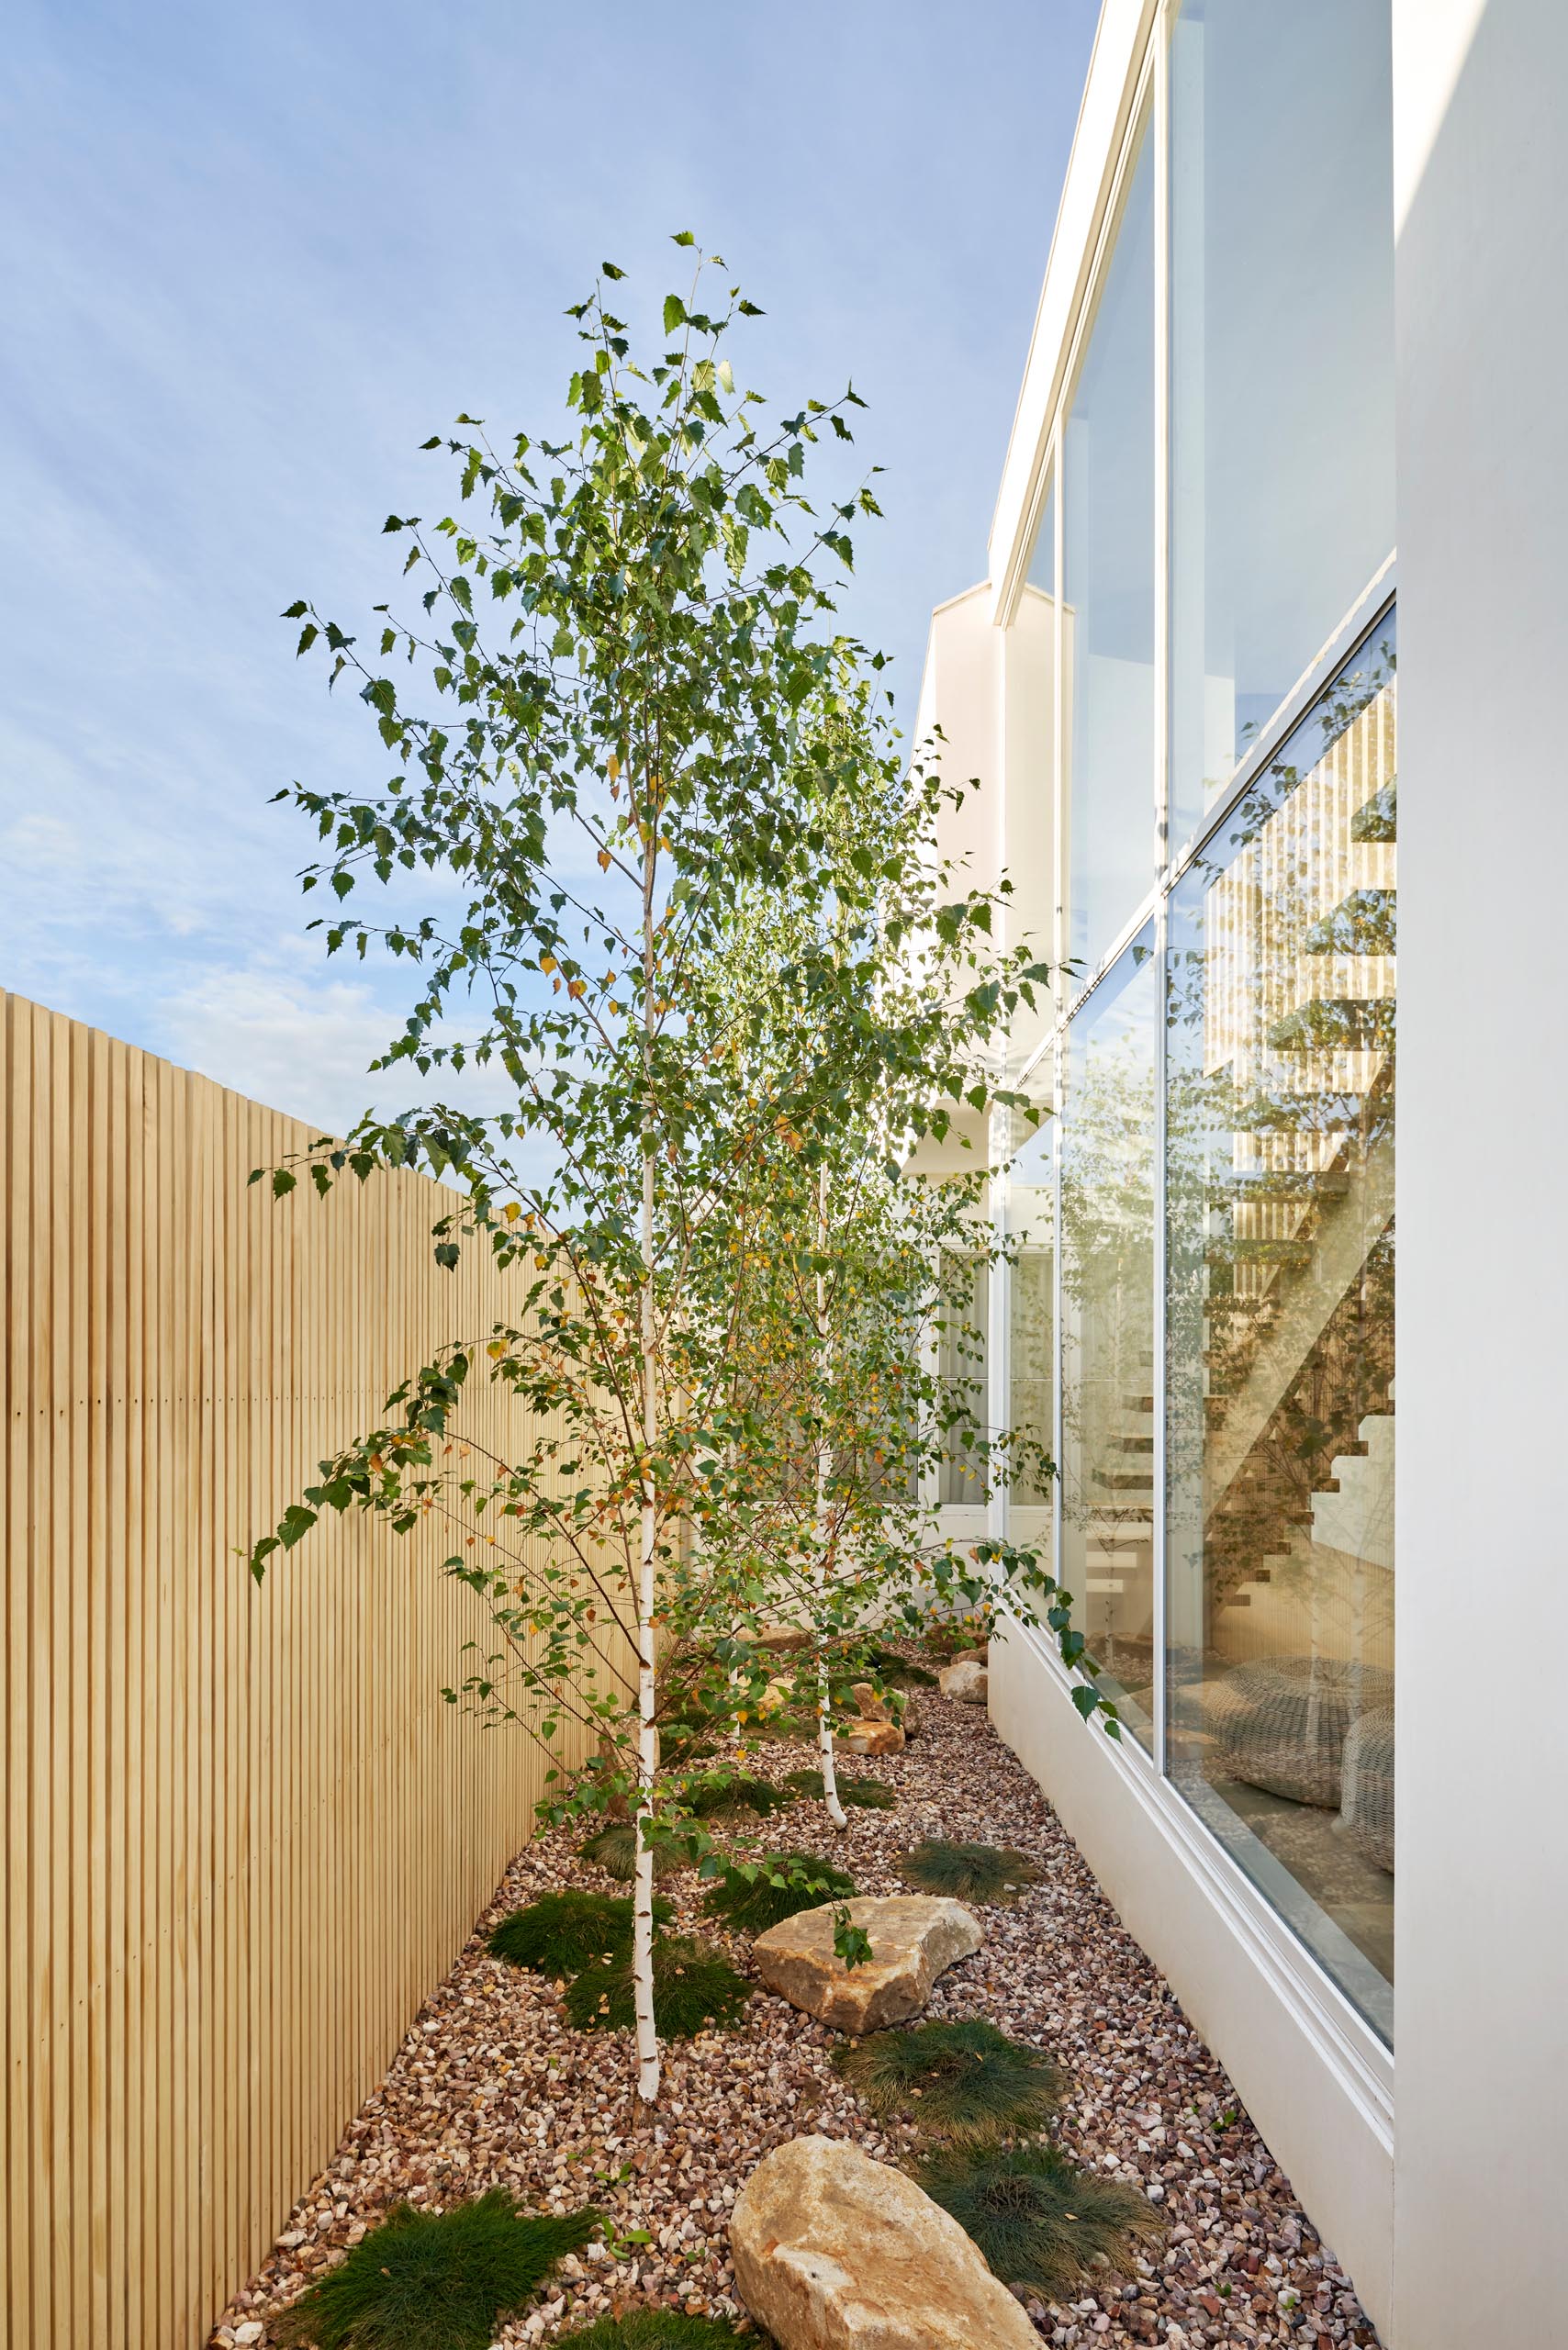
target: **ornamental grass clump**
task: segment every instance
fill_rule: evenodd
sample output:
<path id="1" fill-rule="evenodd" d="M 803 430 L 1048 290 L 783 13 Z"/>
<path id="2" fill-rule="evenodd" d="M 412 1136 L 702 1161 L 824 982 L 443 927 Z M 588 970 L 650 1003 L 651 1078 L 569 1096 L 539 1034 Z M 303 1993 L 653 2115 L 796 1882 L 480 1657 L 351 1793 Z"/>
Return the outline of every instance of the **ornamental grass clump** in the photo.
<path id="1" fill-rule="evenodd" d="M 716 1949 L 693 1938 L 666 1935 L 655 1940 L 653 1952 L 653 1996 L 655 2028 L 661 2039 L 689 2038 L 711 2026 L 727 2024 L 738 2019 L 751 1995 L 751 1986 Z M 629 1951 L 609 1960 L 591 1963 L 566 1986 L 563 2005 L 567 2020 L 577 2030 L 633 2030 L 636 2021 L 633 1973 Z"/>
<path id="2" fill-rule="evenodd" d="M 1029 1886 L 1041 1881 L 1045 1873 L 1038 1863 L 1016 1850 L 977 1843 L 926 1840 L 903 1855 L 898 1864 L 906 1880 L 926 1893 L 989 1904 L 1011 1904 Z"/>
<path id="3" fill-rule="evenodd" d="M 871 1653 L 869 1664 L 880 1680 L 890 1686 L 906 1689 L 938 1687 L 938 1674 L 896 1651 L 879 1646 Z"/>
<path id="4" fill-rule="evenodd" d="M 1052 2298 L 1083 2277 L 1102 2258 L 1115 2267 L 1127 2266 L 1139 2244 L 1163 2232 L 1161 2222 L 1142 2193 L 1074 2166 L 1051 2145 L 1030 2142 L 1006 2149 L 949 2147 L 929 2156 L 913 2172 L 920 2187 L 964 2227 L 1002 2283 Z"/>
<path id="5" fill-rule="evenodd" d="M 872 1776 L 838 1777 L 835 1789 L 842 1803 L 848 1807 L 891 1810 L 896 1805 L 896 1792 L 889 1784 Z M 822 1800 L 823 1794 L 823 1777 L 820 1770 L 804 1769 L 791 1772 L 786 1775 L 785 1785 L 801 1796 Z"/>
<path id="6" fill-rule="evenodd" d="M 669 2310 L 645 2309 L 617 2317 L 605 2317 L 560 2339 L 578 2350 L 720 2350 L 720 2346 L 748 2339 L 756 2350 L 757 2337 L 754 2334 L 744 2338 L 737 2328 L 723 2319 L 690 2316 Z"/>
<path id="7" fill-rule="evenodd" d="M 590 1836 L 579 1849 L 579 1857 L 593 1863 L 619 1882 L 632 1883 L 636 1874 L 637 1841 L 635 1826 L 632 1821 L 611 1821 Z M 690 1865 L 689 1855 L 674 1843 L 661 1843 L 653 1848 L 653 1871 L 655 1877 L 667 1877 Z"/>
<path id="8" fill-rule="evenodd" d="M 857 1889 L 850 1877 L 808 1852 L 790 1852 L 767 1855 L 755 1863 L 731 1863 L 705 1897 L 704 1910 L 738 1930 L 756 1936 L 799 1912 L 855 1897 Z"/>
<path id="9" fill-rule="evenodd" d="M 834 2062 L 865 2104 L 880 2118 L 906 2111 L 924 2132 L 969 2145 L 991 2144 L 1005 2136 L 1043 2128 L 1058 2104 L 1066 2085 L 1060 2070 L 1038 2050 L 1011 2039 L 980 2018 L 931 2021 L 908 2031 L 884 2031 L 835 2050 Z"/>
<path id="10" fill-rule="evenodd" d="M 734 1774 L 726 1779 L 700 1783 L 684 1790 L 680 1800 L 694 1818 L 706 1820 L 749 1813 L 761 1818 L 788 1807 L 792 1799 L 790 1792 L 760 1776 L 747 1774 Z"/>
<path id="11" fill-rule="evenodd" d="M 439 2214 L 418 2211 L 406 2202 L 393 2208 L 383 2225 L 365 2235 L 341 2263 L 271 2323 L 273 2338 L 282 2344 L 314 2344 L 314 2350 L 488 2350 L 504 2316 L 527 2301 L 558 2262 L 588 2243 L 600 2219 L 591 2208 L 563 2215 L 524 2213 L 503 2188 Z"/>
<path id="12" fill-rule="evenodd" d="M 629 1897 L 613 1897 L 580 1888 L 568 1888 L 547 1893 L 503 1919 L 489 1935 L 487 1945 L 491 1954 L 513 1964 L 555 1977 L 573 1975 L 591 1961 L 631 1949 L 633 1930 L 633 1903 Z M 672 1914 L 669 1903 L 661 1899 L 654 1903 L 655 1923 L 667 1922 Z"/>

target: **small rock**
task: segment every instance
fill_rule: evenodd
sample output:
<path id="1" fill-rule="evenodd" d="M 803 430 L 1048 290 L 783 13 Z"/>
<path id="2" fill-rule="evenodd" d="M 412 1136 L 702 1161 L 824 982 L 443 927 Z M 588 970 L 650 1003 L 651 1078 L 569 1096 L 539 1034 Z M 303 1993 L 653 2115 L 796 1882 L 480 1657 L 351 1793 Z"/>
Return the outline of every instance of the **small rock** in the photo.
<path id="1" fill-rule="evenodd" d="M 858 1719 L 849 1721 L 834 1741 L 848 1752 L 874 1756 L 902 1751 L 906 1743 L 904 1732 L 897 1724 L 886 1719 Z"/>
<path id="2" fill-rule="evenodd" d="M 988 1673 L 985 1664 L 971 1657 L 955 1662 L 942 1670 L 939 1675 L 939 1685 L 943 1695 L 967 1703 L 983 1705 L 988 1702 Z"/>
<path id="3" fill-rule="evenodd" d="M 738 2286 L 749 2311 L 785 2350 L 1034 2350 L 1038 2338 L 1023 2308 L 990 2270 L 966 2232 L 904 2175 L 839 2141 L 813 2136 L 794 2139 L 767 2155 L 748 2178 L 734 2206 L 730 2244 Z"/>
<path id="4" fill-rule="evenodd" d="M 968 1909 L 949 1898 L 909 1895 L 852 1900 L 846 1905 L 851 1921 L 864 1930 L 871 1942 L 871 1958 L 849 1969 L 833 1948 L 836 1904 L 801 1911 L 756 1938 L 752 1953 L 763 1982 L 799 2008 L 839 2030 L 857 2036 L 911 2018 L 924 2009 L 935 1978 L 951 1964 L 978 1951 L 984 1938 L 980 1924 Z"/>
<path id="5" fill-rule="evenodd" d="M 236 2344 L 243 2345 L 260 2343 L 263 2337 L 264 2328 L 262 2322 L 255 2321 L 249 2321 L 234 2329 L 233 2339 Z"/>

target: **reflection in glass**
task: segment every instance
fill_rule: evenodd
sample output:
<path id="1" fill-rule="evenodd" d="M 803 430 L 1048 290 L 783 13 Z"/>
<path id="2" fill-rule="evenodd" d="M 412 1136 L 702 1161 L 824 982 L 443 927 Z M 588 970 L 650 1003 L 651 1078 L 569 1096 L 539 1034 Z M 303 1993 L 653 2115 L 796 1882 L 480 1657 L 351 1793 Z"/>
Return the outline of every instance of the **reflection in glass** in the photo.
<path id="1" fill-rule="evenodd" d="M 1063 463 L 1065 742 L 1069 785 L 1069 950 L 1088 970 L 1097 964 L 1148 894 L 1155 876 L 1154 689 L 1154 288 L 1152 141 L 1145 129 L 1064 431 Z"/>
<path id="2" fill-rule="evenodd" d="M 1393 226 L 1390 0 L 1184 0 L 1170 51 L 1171 617 L 1171 847 L 1182 845 L 1252 743 L 1394 546 Z"/>
<path id="3" fill-rule="evenodd" d="M 1390 2031 L 1393 1954 L 1394 1257 L 1395 791 L 1393 621 L 1357 655 L 1171 895 L 1168 934 L 1167 1036 L 1169 1752 L 1172 1774 L 1206 1822 L 1380 2031 Z"/>
<path id="4" fill-rule="evenodd" d="M 1146 1745 L 1151 1743 L 1153 1654 L 1155 1110 L 1157 974 L 1151 929 L 1127 948 L 1070 1026 L 1062 1112 L 1060 1200 L 1061 1233 L 1062 1520 L 1060 1580 L 1076 1595 L 1078 1622 L 1126 1722 Z"/>
<path id="5" fill-rule="evenodd" d="M 1008 1188 L 1009 1227 L 1014 1253 L 1009 1278 L 1009 1394 L 1007 1426 L 1047 1458 L 1054 1458 L 1055 1285 L 1054 1122 L 1047 1112 L 1037 1127 L 1024 1127 L 1024 1138 L 1011 1165 Z M 1052 1572 L 1052 1500 L 1048 1475 L 1036 1457 L 1021 1455 L 1018 1472 L 1009 1493 L 1009 1527 L 1014 1540 L 1037 1547 L 1043 1563 Z"/>

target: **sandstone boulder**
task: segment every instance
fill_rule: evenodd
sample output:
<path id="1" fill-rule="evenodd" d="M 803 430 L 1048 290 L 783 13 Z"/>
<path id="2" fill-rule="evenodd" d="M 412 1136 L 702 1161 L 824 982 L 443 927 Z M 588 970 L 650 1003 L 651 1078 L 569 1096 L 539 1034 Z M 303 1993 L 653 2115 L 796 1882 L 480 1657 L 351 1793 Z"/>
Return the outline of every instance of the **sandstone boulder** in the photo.
<path id="1" fill-rule="evenodd" d="M 828 1904 L 801 1912 L 762 1933 L 752 1945 L 762 1982 L 798 2007 L 840 2031 L 857 2036 L 908 2020 L 923 2011 L 935 1977 L 949 1965 L 980 1948 L 984 1931 L 972 1913 L 954 1899 L 924 1896 L 854 1898 L 846 1905 Z M 851 1921 L 864 1930 L 871 1942 L 871 1958 L 849 1969 L 834 1948 L 834 1915 L 839 1906 L 847 1907 Z"/>
<path id="2" fill-rule="evenodd" d="M 892 1711 L 887 1700 L 879 1695 L 870 1683 L 861 1682 L 852 1685 L 851 1693 L 860 1718 L 871 1721 L 890 1721 L 893 1719 Z"/>
<path id="3" fill-rule="evenodd" d="M 966 2232 L 906 2176 L 839 2141 L 812 2136 L 794 2139 L 766 2156 L 747 2180 L 734 2208 L 729 2238 L 740 2292 L 754 2318 L 787 2350 L 1037 2350 L 1038 2335 L 1017 2301 L 991 2272 Z"/>
<path id="4" fill-rule="evenodd" d="M 965 1659 L 944 1668 L 939 1673 L 939 1686 L 944 1695 L 964 1702 L 983 1705 L 988 1702 L 988 1673 L 985 1665 L 972 1659 Z"/>
<path id="5" fill-rule="evenodd" d="M 902 1728 L 888 1719 L 851 1719 L 838 1735 L 837 1743 L 849 1752 L 866 1755 L 881 1755 L 901 1751 L 907 1742 Z"/>

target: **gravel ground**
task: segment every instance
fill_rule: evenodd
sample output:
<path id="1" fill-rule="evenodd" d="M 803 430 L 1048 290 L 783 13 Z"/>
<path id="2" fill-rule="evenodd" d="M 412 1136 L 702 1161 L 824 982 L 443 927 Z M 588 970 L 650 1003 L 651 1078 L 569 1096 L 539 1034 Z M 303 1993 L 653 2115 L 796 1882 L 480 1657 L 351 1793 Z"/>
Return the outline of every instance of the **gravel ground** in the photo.
<path id="1" fill-rule="evenodd" d="M 265 2320 L 402 2199 L 433 2209 L 500 2182 L 530 2208 L 569 2209 L 591 2200 L 622 2232 L 647 2230 L 650 2243 L 570 2259 L 532 2307 L 499 2331 L 506 2350 L 541 2343 L 605 2310 L 646 2301 L 736 2315 L 725 2223 L 739 2187 L 766 2151 L 804 2131 L 851 2138 L 874 2157 L 897 2161 L 913 2142 L 902 2124 L 875 2124 L 830 2065 L 835 2035 L 759 1988 L 742 2025 L 668 2048 L 664 2103 L 654 2129 L 633 2128 L 629 2035 L 576 2033 L 561 2020 L 554 1986 L 487 1956 L 482 1939 L 499 1916 L 565 1881 L 620 1891 L 554 1834 L 520 1853 L 452 1973 L 423 2008 L 389 2070 L 281 2232 L 274 2255 L 224 2314 L 212 2343 L 270 2341 Z M 1055 2344 L 1376 2344 L 1375 2331 L 1242 2109 L 1234 2089 L 1147 1958 L 1126 1932 L 1043 1795 L 991 1730 L 983 1711 L 921 1693 L 922 1731 L 904 1754 L 844 1767 L 880 1775 L 899 1788 L 896 1811 L 854 1810 L 841 1837 L 809 1802 L 775 1816 L 758 1841 L 819 1850 L 848 1868 L 864 1894 L 902 1891 L 893 1857 L 923 1834 L 1013 1844 L 1041 1857 L 1047 1879 L 1012 1908 L 980 1908 L 986 1945 L 939 1980 L 931 2014 L 978 2014 L 1045 2047 L 1075 2080 L 1057 2133 L 1072 2158 L 1145 2187 L 1170 2225 L 1170 2240 L 1124 2276 L 1103 2273 L 1068 2305 L 1026 2304 L 1042 2337 Z M 689 1924 L 750 1972 L 748 1945 L 699 1917 L 697 1880 L 688 1874 L 661 1884 Z M 812 1759 L 807 1748 L 766 1748 L 757 1766 L 778 1777 Z"/>

